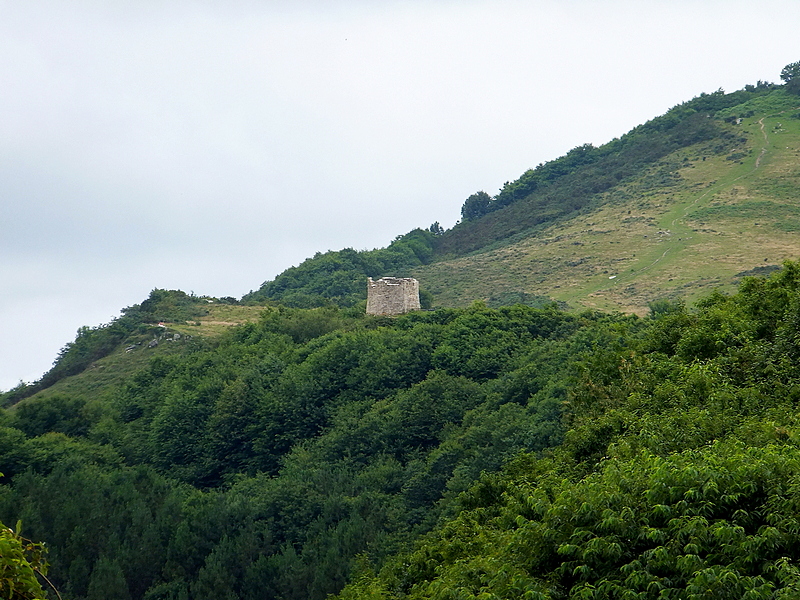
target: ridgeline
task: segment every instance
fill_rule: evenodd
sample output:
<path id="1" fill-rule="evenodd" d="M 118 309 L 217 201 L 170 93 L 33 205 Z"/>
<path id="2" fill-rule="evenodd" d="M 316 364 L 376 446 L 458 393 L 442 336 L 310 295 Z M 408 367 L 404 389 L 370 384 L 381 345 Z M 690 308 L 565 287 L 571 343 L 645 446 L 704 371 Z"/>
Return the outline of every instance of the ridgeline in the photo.
<path id="1" fill-rule="evenodd" d="M 520 302 L 535 306 L 554 300 L 576 308 L 596 308 L 646 314 L 650 302 L 663 299 L 692 301 L 719 287 L 731 293 L 744 275 L 771 270 L 800 255 L 800 201 L 796 192 L 800 186 L 800 97 L 783 86 L 760 82 L 737 92 L 702 94 L 598 148 L 585 144 L 554 160 L 530 170 L 492 196 L 479 191 L 464 202 L 461 222 L 448 231 L 435 224 L 399 237 L 385 249 L 359 252 L 351 249 L 322 253 L 288 270 L 242 299 L 246 302 L 278 301 L 293 307 L 352 306 L 366 298 L 363 283 L 366 276 L 392 275 L 417 277 L 429 306 L 462 307 L 477 299 L 493 307 Z"/>

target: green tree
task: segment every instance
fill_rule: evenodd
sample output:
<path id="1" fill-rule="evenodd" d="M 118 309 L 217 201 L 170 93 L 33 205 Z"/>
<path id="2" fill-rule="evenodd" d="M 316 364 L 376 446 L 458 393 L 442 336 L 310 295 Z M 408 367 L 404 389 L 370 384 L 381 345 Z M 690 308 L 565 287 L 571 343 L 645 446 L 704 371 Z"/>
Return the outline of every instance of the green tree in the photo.
<path id="1" fill-rule="evenodd" d="M 486 191 L 479 191 L 467 198 L 462 207 L 461 212 L 463 220 L 468 221 L 477 219 L 483 216 L 489 212 L 492 199 Z"/>
<path id="2" fill-rule="evenodd" d="M 800 61 L 796 61 L 798 62 L 791 63 L 785 66 L 782 70 L 780 75 L 781 81 L 788 82 L 800 76 Z"/>
<path id="3" fill-rule="evenodd" d="M 432 224 L 431 224 L 428 230 L 429 231 L 434 235 L 441 235 L 445 233 L 445 229 L 442 227 L 438 221 L 436 221 Z"/>
<path id="4" fill-rule="evenodd" d="M 31 438 L 49 432 L 61 432 L 71 436 L 79 436 L 86 435 L 91 425 L 90 420 L 84 414 L 85 400 L 78 398 L 72 398 L 61 395 L 56 395 L 48 398 L 28 400 L 20 403 L 13 415 L 12 424 Z"/>
<path id="5" fill-rule="evenodd" d="M 786 65 L 782 70 L 780 76 L 781 80 L 785 82 L 787 90 L 796 94 L 800 94 L 800 60 Z"/>
<path id="6" fill-rule="evenodd" d="M 0 597 L 6 600 L 23 600 L 44 598 L 44 592 L 36 577 L 36 573 L 45 574 L 47 565 L 43 557 L 44 553 L 44 546 L 21 537 L 18 533 L 0 523 Z"/>
<path id="7" fill-rule="evenodd" d="M 111 598 L 118 600 L 130 600 L 131 596 L 122 570 L 118 562 L 103 556 L 97 562 L 92 573 L 88 589 L 87 600 L 105 600 Z"/>

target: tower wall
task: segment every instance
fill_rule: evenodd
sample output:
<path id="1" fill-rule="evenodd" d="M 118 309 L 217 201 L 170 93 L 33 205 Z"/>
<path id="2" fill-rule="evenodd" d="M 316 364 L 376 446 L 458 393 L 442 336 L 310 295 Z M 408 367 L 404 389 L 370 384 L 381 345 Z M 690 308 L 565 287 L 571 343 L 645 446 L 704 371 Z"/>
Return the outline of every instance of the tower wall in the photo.
<path id="1" fill-rule="evenodd" d="M 397 315 L 420 309 L 419 292 L 419 285 L 417 280 L 412 278 L 405 278 L 386 277 L 376 280 L 368 277 L 367 288 L 367 314 L 380 315 Z"/>

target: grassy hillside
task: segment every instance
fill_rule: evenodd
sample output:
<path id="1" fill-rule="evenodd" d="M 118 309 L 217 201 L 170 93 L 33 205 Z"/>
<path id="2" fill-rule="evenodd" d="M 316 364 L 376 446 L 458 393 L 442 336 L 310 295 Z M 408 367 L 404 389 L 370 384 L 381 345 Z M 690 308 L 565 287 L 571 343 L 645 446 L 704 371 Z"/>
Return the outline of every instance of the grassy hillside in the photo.
<path id="1" fill-rule="evenodd" d="M 52 368 L 34 383 L 21 385 L 0 395 L 0 406 L 9 406 L 38 393 L 46 395 L 54 393 L 80 391 L 85 386 L 99 394 L 119 383 L 145 364 L 151 355 L 180 351 L 186 347 L 213 340 L 233 326 L 257 320 L 266 307 L 256 305 L 240 306 L 233 298 L 215 299 L 191 296 L 181 291 L 154 289 L 146 300 L 139 304 L 124 308 L 121 316 L 104 325 L 80 328 L 75 340 L 66 344 L 57 357 Z"/>
<path id="2" fill-rule="evenodd" d="M 735 92 L 702 94 L 598 148 L 586 144 L 524 173 L 493 197 L 482 191 L 466 199 L 462 221 L 446 232 L 435 223 L 427 230 L 418 229 L 398 238 L 385 249 L 358 252 L 351 249 L 322 253 L 288 270 L 245 297 L 244 302 L 277 301 L 294 307 L 353 306 L 364 300 L 366 276 L 415 276 L 419 281 L 426 305 L 465 306 L 479 298 L 493 305 L 551 299 L 577 307 L 590 307 L 645 314 L 649 303 L 664 298 L 691 300 L 716 286 L 731 291 L 742 274 L 773 267 L 799 254 L 800 246 L 792 234 L 798 223 L 800 128 L 800 96 L 779 85 L 760 83 Z"/>
<path id="3" fill-rule="evenodd" d="M 168 320 L 159 325 L 147 327 L 144 331 L 137 331 L 120 340 L 107 354 L 88 363 L 85 368 L 39 389 L 36 385 L 29 386 L 25 397 L 48 398 L 61 395 L 90 397 L 93 403 L 102 404 L 111 400 L 121 386 L 137 372 L 146 367 L 153 358 L 177 355 L 212 342 L 233 327 L 258 320 L 267 307 L 212 304 L 203 307 L 203 315 L 176 322 Z M 9 400 L 19 401 L 19 394 L 9 393 Z"/>
<path id="4" fill-rule="evenodd" d="M 512 292 L 544 295 L 577 306 L 645 313 L 650 302 L 663 298 L 693 300 L 717 286 L 731 291 L 741 276 L 800 255 L 800 240 L 795 233 L 800 223 L 800 98 L 778 89 L 716 113 L 719 129 L 727 133 L 722 145 L 718 136 L 670 152 L 634 176 L 593 197 L 580 214 L 563 216 L 554 222 L 518 233 L 481 251 L 415 268 L 413 273 L 442 306 L 453 306 Z M 499 220 L 507 210 L 512 216 L 527 208 L 523 202 L 482 218 Z"/>

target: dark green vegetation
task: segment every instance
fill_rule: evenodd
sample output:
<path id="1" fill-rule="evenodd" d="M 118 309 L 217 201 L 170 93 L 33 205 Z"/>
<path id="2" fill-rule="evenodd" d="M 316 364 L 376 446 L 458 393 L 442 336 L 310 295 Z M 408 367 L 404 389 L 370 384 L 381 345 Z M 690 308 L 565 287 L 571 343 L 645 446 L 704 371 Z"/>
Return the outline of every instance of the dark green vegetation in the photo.
<path id="1" fill-rule="evenodd" d="M 798 521 L 800 461 L 800 368 L 800 265 L 792 263 L 768 279 L 748 278 L 734 297 L 715 294 L 703 300 L 694 312 L 666 302 L 653 307 L 653 316 L 609 347 L 597 348 L 585 356 L 577 382 L 569 387 L 568 428 L 563 444 L 553 451 L 522 455 L 507 465 L 502 474 L 487 474 L 458 500 L 463 510 L 417 545 L 416 550 L 392 559 L 374 576 L 367 571 L 341 595 L 345 598 L 687 598 L 796 598 L 800 593 L 800 525 Z"/>
<path id="2" fill-rule="evenodd" d="M 339 309 L 270 309 L 258 323 L 243 325 L 212 342 L 196 342 L 171 355 L 158 355 L 116 391 L 113 402 L 97 406 L 81 395 L 28 398 L 4 414 L 0 437 L 0 461 L 7 476 L 0 491 L 0 520 L 22 519 L 31 538 L 49 542 L 52 581 L 71 598 L 323 598 L 357 577 L 343 597 L 497 598 L 638 597 L 706 598 L 791 597 L 798 585 L 797 477 L 800 473 L 800 369 L 800 264 L 790 263 L 767 278 L 745 278 L 737 295 L 711 294 L 692 311 L 669 301 L 654 304 L 649 319 L 525 307 L 445 309 L 393 319 L 373 318 Z"/>
<path id="3" fill-rule="evenodd" d="M 800 95 L 800 61 L 798 61 L 785 66 L 782 70 L 780 76 L 782 81 L 784 81 L 788 91 Z"/>
<path id="4" fill-rule="evenodd" d="M 259 323 L 241 326 L 213 341 L 194 340 L 171 354 L 158 354 L 100 403 L 91 395 L 92 370 L 76 376 L 86 381 L 86 392 L 74 384 L 71 394 L 35 394 L 5 412 L 0 430 L 0 462 L 6 475 L 0 493 L 0 518 L 9 523 L 21 518 L 30 537 L 49 543 L 52 581 L 70 598 L 322 598 L 344 586 L 359 553 L 381 562 L 457 509 L 457 497 L 485 471 L 494 471 L 520 452 L 536 452 L 559 445 L 563 434 L 562 413 L 577 365 L 597 347 L 612 347 L 643 322 L 633 317 L 565 313 L 522 306 L 492 309 L 479 303 L 468 309 L 446 309 L 391 319 L 372 318 L 339 309 L 269 309 Z"/>
<path id="5" fill-rule="evenodd" d="M 442 233 L 437 221 L 429 230 L 416 229 L 402 236 L 398 236 L 387 248 L 368 251 L 357 251 L 351 248 L 317 254 L 296 267 L 289 268 L 273 280 L 265 283 L 259 289 L 244 296 L 241 300 L 246 303 L 262 304 L 269 301 L 277 301 L 286 306 L 300 308 L 331 306 L 349 307 L 366 300 L 366 277 L 378 278 L 387 275 L 407 278 L 413 268 L 430 262 L 433 258 L 435 238 Z"/>

